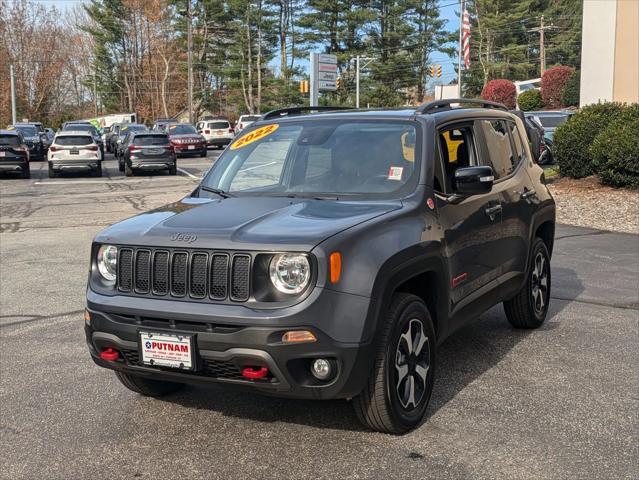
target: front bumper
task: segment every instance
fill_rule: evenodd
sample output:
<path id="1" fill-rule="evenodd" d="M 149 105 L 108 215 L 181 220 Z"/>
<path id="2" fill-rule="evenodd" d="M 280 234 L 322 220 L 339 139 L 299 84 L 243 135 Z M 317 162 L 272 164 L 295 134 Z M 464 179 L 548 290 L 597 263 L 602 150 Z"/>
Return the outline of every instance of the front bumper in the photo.
<path id="1" fill-rule="evenodd" d="M 206 152 L 207 148 L 206 142 L 201 144 L 194 145 L 184 144 L 172 144 L 174 148 L 176 155 L 189 155 L 202 154 L 203 151 Z M 189 149 L 188 146 L 194 146 L 194 149 Z"/>
<path id="2" fill-rule="evenodd" d="M 0 172 L 23 172 L 29 170 L 29 165 L 28 161 L 24 160 L 17 159 L 15 160 L 6 160 L 0 162 Z"/>
<path id="3" fill-rule="evenodd" d="M 347 342 L 339 341 L 314 324 L 326 323 L 329 329 L 335 325 L 334 320 L 349 323 L 350 318 L 329 319 L 324 316 L 341 310 L 323 306 L 324 315 L 318 315 L 315 307 L 300 311 L 292 310 L 289 315 L 254 316 L 252 309 L 238 306 L 216 305 L 202 305 L 210 314 L 206 316 L 172 313 L 170 304 L 176 304 L 182 310 L 197 305 L 181 302 L 141 299 L 120 296 L 106 297 L 89 291 L 87 305 L 92 318 L 85 326 L 86 339 L 94 363 L 107 368 L 166 381 L 202 384 L 221 383 L 251 388 L 261 392 L 287 397 L 312 399 L 347 398 L 357 395 L 365 385 L 373 360 L 373 343 Z M 193 336 L 196 371 L 187 371 L 146 366 L 140 363 L 139 331 L 182 333 Z M 337 375 L 325 383 L 315 379 L 310 372 L 311 361 L 316 358 L 326 358 L 334 361 Z M 282 334 L 290 330 L 311 330 L 317 339 L 314 343 L 295 344 L 282 344 Z M 268 367 L 271 376 L 267 379 L 249 380 L 240 375 L 245 366 Z M 356 320 L 364 327 L 369 301 L 365 304 L 343 305 L 352 318 L 354 311 L 364 316 Z M 242 318 L 222 318 L 215 316 L 216 310 L 223 311 L 229 307 L 245 310 Z M 120 360 L 114 361 L 101 360 L 98 353 L 109 346 L 121 352 Z M 350 295 L 333 292 L 323 299 L 329 301 L 345 301 L 352 300 Z M 142 300 L 155 303 L 157 310 L 153 312 L 135 307 L 144 307 Z M 122 305 L 131 302 L 132 308 L 114 308 L 114 303 Z M 100 305 L 96 300 L 111 299 Z"/>

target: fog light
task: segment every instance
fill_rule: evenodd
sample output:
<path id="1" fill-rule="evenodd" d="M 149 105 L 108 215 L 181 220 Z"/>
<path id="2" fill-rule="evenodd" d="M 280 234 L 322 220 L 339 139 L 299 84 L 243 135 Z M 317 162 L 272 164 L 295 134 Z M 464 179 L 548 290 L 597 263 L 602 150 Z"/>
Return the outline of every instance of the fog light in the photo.
<path id="1" fill-rule="evenodd" d="M 311 366 L 311 372 L 316 379 L 323 380 L 327 380 L 332 374 L 332 367 L 330 362 L 326 359 L 319 358 L 314 360 Z"/>
<path id="2" fill-rule="evenodd" d="M 289 331 L 283 334 L 282 339 L 282 343 L 308 343 L 316 341 L 316 337 L 312 332 L 304 330 L 298 330 L 294 331 Z"/>
<path id="3" fill-rule="evenodd" d="M 84 315 L 85 324 L 90 325 L 91 321 L 91 319 L 90 312 L 86 309 L 85 308 Z"/>

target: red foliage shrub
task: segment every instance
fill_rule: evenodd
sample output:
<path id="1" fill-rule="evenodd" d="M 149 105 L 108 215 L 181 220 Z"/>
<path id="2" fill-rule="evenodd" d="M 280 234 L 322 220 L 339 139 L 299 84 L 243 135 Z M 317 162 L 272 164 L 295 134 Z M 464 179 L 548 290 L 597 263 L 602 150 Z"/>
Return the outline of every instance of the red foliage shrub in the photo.
<path id="1" fill-rule="evenodd" d="M 567 82 L 574 71 L 574 68 L 563 66 L 556 66 L 545 71 L 541 78 L 541 91 L 544 104 L 546 108 L 554 109 L 555 108 L 563 108 L 563 93 Z"/>
<path id="2" fill-rule="evenodd" d="M 508 80 L 502 79 L 490 80 L 484 87 L 481 93 L 481 99 L 502 103 L 510 109 L 515 108 L 516 102 L 516 89 L 514 83 Z"/>

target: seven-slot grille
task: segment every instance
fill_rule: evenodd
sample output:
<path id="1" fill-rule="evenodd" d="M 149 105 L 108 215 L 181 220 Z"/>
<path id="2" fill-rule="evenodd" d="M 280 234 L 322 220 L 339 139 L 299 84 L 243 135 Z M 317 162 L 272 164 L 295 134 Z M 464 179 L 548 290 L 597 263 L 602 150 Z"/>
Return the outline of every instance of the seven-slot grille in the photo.
<path id="1" fill-rule="evenodd" d="M 251 259 L 249 254 L 235 253 L 194 251 L 194 252 L 157 249 L 121 247 L 119 251 L 117 279 L 119 291 L 128 293 L 143 295 L 181 297 L 205 300 L 224 301 L 229 299 L 238 302 L 248 301 L 250 294 L 250 281 Z"/>

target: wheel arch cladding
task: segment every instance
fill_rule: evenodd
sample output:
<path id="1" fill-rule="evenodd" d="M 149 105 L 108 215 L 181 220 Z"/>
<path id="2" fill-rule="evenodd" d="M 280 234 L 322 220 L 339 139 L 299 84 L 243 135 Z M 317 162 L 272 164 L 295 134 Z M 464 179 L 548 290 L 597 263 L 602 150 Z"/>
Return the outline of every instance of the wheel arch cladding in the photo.
<path id="1" fill-rule="evenodd" d="M 535 237 L 538 237 L 542 239 L 546 245 L 550 256 L 552 256 L 552 253 L 554 242 L 555 222 L 548 220 L 541 223 L 536 229 L 535 233 Z"/>

